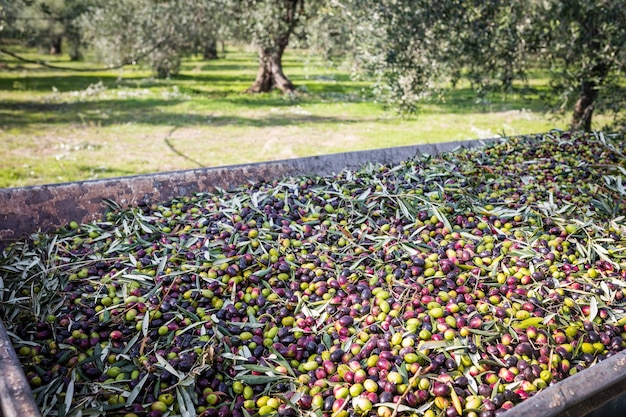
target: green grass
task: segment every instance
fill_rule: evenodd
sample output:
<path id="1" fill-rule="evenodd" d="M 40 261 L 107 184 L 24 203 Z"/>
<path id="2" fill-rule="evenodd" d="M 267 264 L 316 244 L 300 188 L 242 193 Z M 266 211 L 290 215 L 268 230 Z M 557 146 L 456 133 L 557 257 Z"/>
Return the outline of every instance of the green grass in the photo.
<path id="1" fill-rule="evenodd" d="M 543 78 L 532 79 L 532 93 L 490 97 L 490 101 L 479 102 L 468 88 L 455 89 L 442 98 L 423 103 L 418 117 L 402 118 L 369 99 L 369 83 L 350 80 L 348 69 L 331 69 L 309 63 L 304 53 L 290 52 L 285 58 L 285 72 L 299 88 L 295 98 L 275 93 L 252 95 L 243 93 L 253 80 L 257 70 L 254 52 L 229 51 L 224 59 L 209 62 L 192 59 L 185 61 L 180 75 L 167 80 L 154 80 L 145 68 L 133 67 L 112 71 L 86 72 L 52 70 L 18 62 L 3 56 L 4 64 L 0 72 L 0 187 L 12 187 L 254 162 L 377 148 L 540 132 L 566 126 L 565 119 L 548 115 L 549 106 L 538 98 L 548 82 Z M 57 57 L 53 63 L 78 68 L 94 67 L 94 63 L 71 63 L 64 57 Z"/>

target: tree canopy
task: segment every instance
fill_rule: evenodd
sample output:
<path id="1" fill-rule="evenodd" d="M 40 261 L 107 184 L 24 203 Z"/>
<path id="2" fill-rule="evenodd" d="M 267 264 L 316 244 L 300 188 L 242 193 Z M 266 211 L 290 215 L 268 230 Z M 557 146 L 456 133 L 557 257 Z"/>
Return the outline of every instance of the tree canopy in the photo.
<path id="1" fill-rule="evenodd" d="M 514 80 L 523 80 L 530 69 L 543 68 L 550 71 L 552 94 L 560 99 L 561 108 L 573 109 L 571 127 L 590 131 L 593 110 L 597 107 L 616 110 L 623 108 L 624 94 L 611 94 L 618 91 L 626 62 L 626 1 L 539 0 L 451 0 L 432 2 L 425 0 L 383 0 L 373 3 L 366 0 L 334 1 L 335 7 L 344 9 L 345 25 L 350 34 L 351 48 L 358 68 L 374 78 L 377 95 L 390 105 L 404 111 L 414 111 L 421 98 L 463 78 L 468 79 L 478 94 L 484 94 L 496 88 L 510 88 Z"/>
<path id="2" fill-rule="evenodd" d="M 553 81 L 554 92 L 562 97 L 562 106 L 568 108 L 573 106 L 572 127 L 576 129 L 590 130 L 594 109 L 598 107 L 605 110 L 618 110 L 623 108 L 625 99 L 620 86 L 626 67 L 626 0 L 606 0 L 589 2 L 582 0 L 546 0 L 538 4 L 538 9 L 535 14 L 539 19 L 536 29 L 541 32 L 541 55 L 549 63 Z"/>
<path id="3" fill-rule="evenodd" d="M 91 0 L 0 0 L 0 40 L 10 38 L 22 40 L 28 45 L 35 46 L 55 54 L 61 53 L 63 39 L 72 60 L 77 60 L 81 58 L 82 37 L 81 30 L 78 20 L 82 14 L 86 12 L 92 1 Z"/>
<path id="4" fill-rule="evenodd" d="M 123 62 L 129 62 L 140 59 L 146 59 L 157 77 L 161 78 L 177 74 L 180 67 L 181 59 L 184 55 L 202 48 L 208 44 L 214 42 L 219 28 L 214 22 L 221 11 L 220 2 L 207 0 L 188 1 L 184 0 L 161 1 L 147 0 L 108 0 L 99 2 L 88 9 L 81 19 L 81 26 L 85 32 L 85 39 L 94 49 L 102 61 L 110 65 L 118 65 Z"/>
<path id="5" fill-rule="evenodd" d="M 308 9 L 314 2 L 302 0 L 235 0 L 230 3 L 231 20 L 236 38 L 250 43 L 258 49 L 259 69 L 255 82 L 247 91 L 255 93 L 269 91 L 275 87 L 286 93 L 292 93 L 295 87 L 282 71 L 282 57 L 293 35 L 298 35 L 298 31 L 304 28 Z"/>

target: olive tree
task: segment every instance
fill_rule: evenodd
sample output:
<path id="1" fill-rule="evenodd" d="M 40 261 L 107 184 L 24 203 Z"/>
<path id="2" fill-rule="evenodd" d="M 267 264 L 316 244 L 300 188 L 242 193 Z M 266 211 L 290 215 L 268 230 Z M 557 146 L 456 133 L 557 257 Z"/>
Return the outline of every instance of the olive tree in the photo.
<path id="1" fill-rule="evenodd" d="M 147 60 L 156 77 L 161 78 L 177 74 L 180 68 L 182 56 L 215 41 L 220 14 L 223 9 L 223 2 L 216 0 L 173 0 L 169 1 L 149 0 L 105 0 L 94 6 L 83 16 L 81 26 L 85 32 L 86 38 L 97 53 L 100 59 L 110 65 L 119 65 L 139 60 Z"/>
<path id="2" fill-rule="evenodd" d="M 28 1 L 20 0 L 11 1 L 3 0 L 0 4 L 0 37 L 6 39 L 10 38 L 14 41 L 21 41 L 27 45 L 41 48 L 53 54 L 60 54 L 65 44 L 71 60 L 77 60 L 81 58 L 81 50 L 83 46 L 82 35 L 78 22 L 81 16 L 87 9 L 92 0 L 32 0 Z"/>
<path id="3" fill-rule="evenodd" d="M 447 14 L 445 2 L 430 2 L 422 0 L 383 0 L 376 2 L 369 2 L 365 0 L 335 0 L 320 21 L 329 24 L 332 20 L 329 16 L 334 18 L 333 28 L 341 33 L 340 39 L 346 39 L 346 50 L 353 62 L 355 76 L 371 79 L 374 84 L 373 90 L 377 99 L 403 112 L 414 112 L 419 100 L 436 91 L 438 87 L 438 81 L 445 73 L 445 57 L 451 43 L 442 41 L 434 44 L 446 29 L 438 17 Z M 335 38 L 322 38 L 332 46 Z"/>
<path id="4" fill-rule="evenodd" d="M 256 78 L 253 84 L 247 91 L 251 93 L 268 92 L 274 88 L 286 93 L 293 93 L 296 88 L 283 71 L 282 58 L 287 47 L 294 36 L 299 36 L 306 26 L 306 20 L 311 8 L 315 5 L 315 1 L 297 0 L 231 0 L 229 4 L 229 12 L 231 16 L 232 33 L 236 39 L 250 43 L 257 49 L 259 66 Z"/>
<path id="5" fill-rule="evenodd" d="M 282 56 L 293 38 L 303 36 L 306 20 L 318 6 L 319 1 L 291 0 L 174 0 L 170 1 L 150 0 L 102 0 L 96 7 L 92 7 L 82 20 L 88 40 L 103 60 L 115 65 L 126 62 L 135 56 L 145 56 L 152 66 L 157 76 L 166 76 L 176 74 L 180 65 L 181 57 L 188 53 L 201 51 L 206 58 L 215 58 L 218 39 L 227 39 L 252 44 L 258 50 L 259 70 L 255 81 L 248 92 L 267 92 L 276 87 L 284 92 L 292 92 L 295 88 L 282 69 Z"/>
<path id="6" fill-rule="evenodd" d="M 18 10 L 24 7 L 23 0 L 17 0 L 13 1 L 9 0 L 0 0 L 0 42 L 5 43 L 8 39 L 13 39 L 17 37 L 16 19 L 18 14 Z"/>
<path id="7" fill-rule="evenodd" d="M 382 0 L 375 2 L 364 0 L 333 0 L 334 16 L 340 16 L 344 21 L 343 28 L 347 28 L 348 50 L 353 56 L 356 72 L 373 78 L 377 97 L 386 103 L 404 112 L 413 112 L 422 98 L 435 94 L 450 82 L 455 83 L 462 78 L 467 78 L 478 91 L 485 92 L 496 86 L 510 87 L 514 79 L 523 77 L 526 57 L 530 50 L 523 37 L 531 22 L 525 17 L 524 0 L 443 0 L 435 2 L 424 0 Z"/>
<path id="8" fill-rule="evenodd" d="M 590 130 L 594 108 L 623 109 L 624 94 L 618 93 L 626 64 L 626 0 L 603 0 L 590 2 L 583 0 L 445 0 L 434 2 L 423 0 L 382 0 L 375 2 L 364 0 L 333 0 L 334 9 L 344 9 L 342 16 L 348 31 L 357 71 L 374 77 L 378 98 L 404 111 L 414 111 L 420 99 L 436 91 L 450 81 L 454 82 L 465 76 L 480 94 L 498 86 L 508 88 L 515 79 L 523 79 L 529 69 L 539 66 L 548 67 L 551 74 L 551 94 L 562 99 L 562 106 L 572 111 L 571 128 Z"/>
<path id="9" fill-rule="evenodd" d="M 626 101 L 620 87 L 626 67 L 626 0 L 601 0 L 592 2 L 581 0 L 544 0 L 537 3 L 533 14 L 537 20 L 537 30 L 542 41 L 542 55 L 551 65 L 553 91 L 562 97 L 563 106 L 572 110 L 571 128 L 578 130 L 591 130 L 593 110 L 623 109 Z"/>
<path id="10" fill-rule="evenodd" d="M 450 43 L 448 66 L 452 72 L 452 82 L 464 77 L 468 79 L 477 93 L 482 95 L 496 89 L 510 90 L 514 80 L 525 79 L 530 56 L 535 55 L 537 48 L 536 43 L 532 41 L 532 20 L 528 15 L 529 2 L 516 0 L 491 0 L 489 1 L 466 1 L 452 2 L 447 21 L 449 28 L 444 34 Z"/>

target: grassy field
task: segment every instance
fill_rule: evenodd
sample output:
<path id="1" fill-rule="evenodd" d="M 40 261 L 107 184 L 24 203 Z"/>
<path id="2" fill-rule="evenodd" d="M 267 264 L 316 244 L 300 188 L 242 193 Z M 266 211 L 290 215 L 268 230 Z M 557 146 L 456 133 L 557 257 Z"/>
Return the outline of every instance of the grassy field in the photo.
<path id="1" fill-rule="evenodd" d="M 304 54 L 291 52 L 285 58 L 285 72 L 299 88 L 297 96 L 289 97 L 280 94 L 248 95 L 242 92 L 253 82 L 257 67 L 254 52 L 227 51 L 224 59 L 209 61 L 186 60 L 179 76 L 166 80 L 154 80 L 146 69 L 131 67 L 113 71 L 87 72 L 53 70 L 26 64 L 1 56 L 0 79 L 0 187 L 13 187 L 244 163 L 415 144 L 540 132 L 566 126 L 565 119 L 548 115 L 548 105 L 537 98 L 547 80 L 539 78 L 531 80 L 535 94 L 498 96 L 479 102 L 469 89 L 458 89 L 439 99 L 425 103 L 416 117 L 402 118 L 369 99 L 369 84 L 350 80 L 348 69 L 330 69 L 312 64 Z M 69 63 L 66 57 L 58 57 L 50 63 L 79 68 L 94 67 L 94 63 Z"/>

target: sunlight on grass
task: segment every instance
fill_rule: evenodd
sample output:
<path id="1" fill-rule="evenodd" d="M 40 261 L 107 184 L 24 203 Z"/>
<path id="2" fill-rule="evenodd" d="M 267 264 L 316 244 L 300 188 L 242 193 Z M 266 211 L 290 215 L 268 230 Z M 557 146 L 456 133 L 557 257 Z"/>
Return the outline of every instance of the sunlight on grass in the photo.
<path id="1" fill-rule="evenodd" d="M 466 86 L 447 93 L 442 99 L 425 101 L 416 117 L 402 118 L 369 99 L 369 84 L 351 80 L 347 70 L 326 68 L 300 52 L 290 52 L 285 58 L 285 71 L 298 87 L 298 94 L 292 97 L 275 92 L 259 95 L 244 94 L 256 74 L 256 56 L 252 52 L 228 51 L 225 58 L 214 61 L 186 60 L 179 76 L 164 80 L 155 80 L 145 68 L 129 67 L 122 70 L 86 72 L 52 70 L 11 61 L 0 74 L 0 187 L 11 187 L 253 162 L 368 149 L 541 132 L 567 126 L 565 117 L 556 118 L 548 114 L 549 109 L 536 92 L 545 87 L 548 79 L 540 74 L 529 83 L 536 91 L 529 94 L 496 95 L 480 102 Z M 53 63 L 85 69 L 98 64 L 69 62 L 66 58 L 56 57 Z M 50 58 L 31 54 L 31 58 Z"/>

